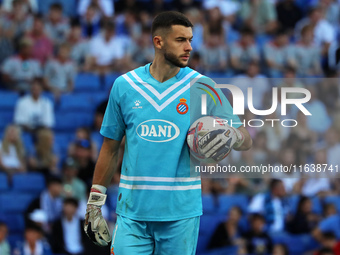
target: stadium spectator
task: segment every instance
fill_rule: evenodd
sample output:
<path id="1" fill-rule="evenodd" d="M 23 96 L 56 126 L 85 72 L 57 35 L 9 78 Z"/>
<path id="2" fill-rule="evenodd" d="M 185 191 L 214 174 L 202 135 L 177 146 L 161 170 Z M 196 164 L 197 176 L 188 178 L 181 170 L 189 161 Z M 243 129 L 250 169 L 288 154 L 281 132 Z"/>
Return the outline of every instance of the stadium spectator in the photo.
<path id="1" fill-rule="evenodd" d="M 36 141 L 35 148 L 30 157 L 29 156 L 28 166 L 31 171 L 37 171 L 42 173 L 46 176 L 53 175 L 59 175 L 58 164 L 58 158 L 55 151 L 54 142 L 54 135 L 52 130 L 48 129 L 39 129 L 36 134 Z"/>
<path id="2" fill-rule="evenodd" d="M 294 49 L 289 43 L 289 37 L 286 31 L 282 30 L 278 30 L 275 35 L 275 38 L 264 46 L 264 53 L 265 61 L 269 70 L 268 72 L 272 78 L 277 78 L 283 76 L 283 72 L 285 67 L 290 66 L 294 67 L 296 65 L 294 53 Z"/>
<path id="3" fill-rule="evenodd" d="M 330 114 L 334 114 L 336 110 L 340 105 L 340 95 L 338 75 L 336 70 L 327 70 L 327 72 L 325 72 L 325 77 L 320 80 L 316 84 L 316 89 L 318 97 L 325 105 L 327 108 L 327 110 Z"/>
<path id="4" fill-rule="evenodd" d="M 65 44 L 61 44 L 58 49 L 58 53 L 56 58 L 50 60 L 46 63 L 44 73 L 45 80 L 47 81 L 47 86 L 50 91 L 54 93 L 56 100 L 60 97 L 62 93 L 69 93 L 73 91 L 74 87 L 74 82 L 77 71 L 76 65 L 70 58 L 70 49 L 69 45 Z"/>
<path id="5" fill-rule="evenodd" d="M 77 129 L 75 135 L 75 140 L 70 143 L 68 147 L 68 155 L 72 157 L 75 157 L 76 152 L 76 148 L 79 143 L 79 141 L 84 140 L 89 141 L 91 146 L 91 153 L 93 161 L 94 161 L 97 159 L 98 155 L 98 148 L 96 144 L 91 140 L 91 136 L 90 129 L 85 127 L 81 127 Z"/>
<path id="6" fill-rule="evenodd" d="M 64 197 L 71 197 L 77 199 L 78 201 L 85 200 L 86 200 L 87 196 L 86 190 L 87 190 L 86 184 L 81 180 L 77 178 L 78 170 L 78 166 L 76 162 L 73 158 L 69 157 L 68 157 L 63 164 L 63 193 Z"/>
<path id="7" fill-rule="evenodd" d="M 71 47 L 70 52 L 70 56 L 73 62 L 76 63 L 77 67 L 78 67 L 78 71 L 82 71 L 85 60 L 89 50 L 89 42 L 82 37 L 82 32 L 80 23 L 76 21 L 71 22 L 71 27 L 69 33 L 66 38 L 65 43 L 69 45 Z"/>
<path id="8" fill-rule="evenodd" d="M 53 127 L 55 123 L 53 105 L 51 101 L 42 95 L 42 82 L 36 78 L 32 83 L 31 88 L 31 93 L 19 99 L 16 103 L 14 117 L 14 121 L 16 124 L 21 126 L 24 130 L 32 132 L 39 128 L 49 128 Z"/>
<path id="9" fill-rule="evenodd" d="M 204 42 L 204 26 L 202 20 L 202 14 L 199 9 L 195 8 L 190 8 L 185 11 L 185 14 L 194 26 L 193 29 L 193 33 L 195 37 L 195 41 L 194 39 L 191 44 L 194 53 L 198 52 L 201 47 L 203 46 Z M 189 2 L 187 1 L 181 1 L 184 2 Z M 195 1 L 195 3 L 199 3 L 197 2 Z M 200 70 L 194 69 L 198 71 Z"/>
<path id="10" fill-rule="evenodd" d="M 335 128 L 334 127 L 330 127 L 325 133 L 325 137 L 327 154 L 327 164 L 328 164 L 334 168 L 336 165 L 340 165 L 340 157 L 339 159 L 340 151 L 340 147 L 339 134 Z"/>
<path id="11" fill-rule="evenodd" d="M 338 28 L 340 20 L 340 10 L 339 3 L 335 2 L 337 1 L 327 0 L 319 0 L 318 3 L 318 4 L 323 15 L 328 22 L 333 26 L 335 30 L 338 30 Z"/>
<path id="12" fill-rule="evenodd" d="M 136 65 L 141 66 L 139 65 L 144 65 L 152 61 L 154 57 L 154 50 L 150 36 L 150 29 L 148 28 L 143 28 L 141 36 L 137 39 L 136 43 L 134 46 L 133 54 L 132 55 L 132 59 L 135 63 Z"/>
<path id="13" fill-rule="evenodd" d="M 87 8 L 86 13 L 80 18 L 80 22 L 82 29 L 82 35 L 86 38 L 91 38 L 96 36 L 100 31 L 100 18 L 97 14 L 97 7 L 95 4 L 91 3 Z"/>
<path id="14" fill-rule="evenodd" d="M 85 250 L 88 254 L 94 254 L 89 251 L 84 249 L 88 240 L 86 235 L 82 228 L 83 224 L 83 220 L 76 215 L 77 210 L 78 206 L 78 201 L 73 198 L 66 198 L 63 202 L 63 210 L 61 218 L 56 220 L 53 224 L 52 229 L 52 237 L 50 242 L 54 253 L 61 254 L 75 255 L 76 254 L 84 254 Z"/>
<path id="15" fill-rule="evenodd" d="M 26 226 L 25 231 L 24 238 L 24 242 L 22 243 L 19 242 L 15 248 L 13 250 L 13 254 L 22 255 L 51 255 L 53 254 L 51 248 L 49 244 L 44 236 L 42 228 L 35 224 L 31 223 Z"/>
<path id="16" fill-rule="evenodd" d="M 267 147 L 267 140 L 266 133 L 263 131 L 261 131 L 257 133 L 255 139 L 252 141 L 254 141 L 253 145 L 252 154 L 253 159 L 256 165 L 260 164 L 262 162 L 268 162 L 268 160 L 270 156 L 270 152 Z"/>
<path id="17" fill-rule="evenodd" d="M 337 214 L 337 210 L 335 205 L 331 203 L 327 203 L 323 205 L 322 215 L 325 219 L 329 217 Z"/>
<path id="18" fill-rule="evenodd" d="M 248 65 L 252 62 L 258 62 L 260 57 L 260 54 L 258 49 L 254 42 L 254 32 L 250 29 L 246 27 L 240 31 L 241 36 L 240 40 L 230 46 L 230 50 L 231 66 L 236 70 L 239 72 L 244 72 L 248 69 Z"/>
<path id="19" fill-rule="evenodd" d="M 265 217 L 269 232 L 282 232 L 285 227 L 285 221 L 290 209 L 288 205 L 285 200 L 286 196 L 285 187 L 282 181 L 277 179 L 271 179 L 269 186 L 269 192 L 265 193 L 261 193 L 253 197 L 249 205 L 248 210 L 249 213 L 260 213 Z"/>
<path id="20" fill-rule="evenodd" d="M 21 134 L 20 129 L 14 125 L 10 125 L 6 127 L 3 139 L 0 142 L 0 169 L 6 173 L 10 176 L 16 173 L 21 173 L 26 171 L 25 154 L 25 150 L 21 138 Z"/>
<path id="21" fill-rule="evenodd" d="M 27 35 L 33 42 L 33 47 L 32 54 L 33 58 L 37 60 L 43 65 L 49 58 L 53 56 L 53 43 L 47 36 L 44 29 L 44 22 L 43 17 L 39 15 L 35 15 L 32 30 L 27 33 Z"/>
<path id="22" fill-rule="evenodd" d="M 277 15 L 279 26 L 279 27 L 289 31 L 289 34 L 293 34 L 295 26 L 298 21 L 302 18 L 302 12 L 301 10 L 294 0 L 282 0 L 284 1 L 279 1 L 276 6 Z"/>
<path id="23" fill-rule="evenodd" d="M 114 13 L 114 5 L 112 1 L 108 0 L 80 0 L 78 4 L 78 14 L 79 16 L 83 16 L 90 5 L 93 4 L 96 8 L 98 13 L 96 14 L 99 16 L 101 16 L 112 17 Z"/>
<path id="24" fill-rule="evenodd" d="M 322 255 L 329 254 L 340 255 L 340 242 L 339 242 L 333 232 L 324 232 L 322 235 L 321 242 L 322 248 L 318 251 L 313 254 L 316 255 Z"/>
<path id="25" fill-rule="evenodd" d="M 301 196 L 298 203 L 297 210 L 294 216 L 291 220 L 287 222 L 287 228 L 290 233 L 297 234 L 307 234 L 311 232 L 317 225 L 319 218 L 317 215 L 312 212 L 312 202 L 310 198 L 303 196 Z"/>
<path id="26" fill-rule="evenodd" d="M 28 207 L 25 213 L 26 224 L 32 223 L 29 217 L 31 213 L 35 212 L 37 210 L 42 210 L 47 216 L 47 223 L 43 227 L 45 232 L 51 233 L 51 224 L 61 216 L 62 208 L 62 200 L 61 196 L 63 188 L 61 179 L 57 177 L 49 177 L 47 181 L 47 188 L 35 199 L 31 203 Z"/>
<path id="27" fill-rule="evenodd" d="M 208 36 L 207 41 L 200 50 L 199 52 L 202 59 L 203 68 L 206 72 L 210 72 L 225 73 L 227 69 L 228 57 L 226 47 L 223 43 L 223 37 L 222 30 L 216 29 L 211 28 Z"/>
<path id="28" fill-rule="evenodd" d="M 241 7 L 239 15 L 244 25 L 250 27 L 259 34 L 273 33 L 277 27 L 277 15 L 276 10 L 274 5 L 271 1 L 267 0 L 251 0 L 247 1 L 242 1 Z"/>
<path id="29" fill-rule="evenodd" d="M 46 35 L 52 40 L 55 45 L 58 45 L 64 42 L 68 33 L 70 26 L 69 28 L 69 23 L 67 18 L 63 16 L 63 6 L 58 3 L 54 3 L 50 5 L 50 7 L 47 19 L 45 22 L 45 27 Z"/>
<path id="30" fill-rule="evenodd" d="M 30 12 L 37 13 L 38 11 L 38 1 L 36 0 L 22 0 L 23 4 L 25 5 L 23 9 L 25 10 L 29 10 Z M 14 9 L 13 4 L 16 0 L 3 0 L 2 2 L 1 9 L 6 12 L 10 12 Z"/>
<path id="31" fill-rule="evenodd" d="M 100 74 L 105 74 L 114 71 L 122 71 L 128 69 L 131 64 L 131 42 L 129 38 L 124 36 L 119 36 L 119 37 L 115 35 L 115 25 L 111 22 L 105 23 L 103 33 L 95 37 L 90 41 L 89 58 L 88 57 L 89 65 L 90 70 L 96 72 Z"/>
<path id="32" fill-rule="evenodd" d="M 2 3 L 11 6 L 11 10 L 8 11 L 7 15 L 5 14 L 1 20 L 2 29 L 5 31 L 7 36 L 11 39 L 17 40 L 19 38 L 26 32 L 30 30 L 32 28 L 33 22 L 33 17 L 29 14 L 26 1 L 24 0 L 12 0 L 10 4 L 8 3 Z"/>
<path id="33" fill-rule="evenodd" d="M 9 244 L 7 240 L 8 230 L 8 229 L 7 225 L 3 222 L 0 221 L 0 254 L 3 255 L 10 255 L 11 253 L 11 249 Z"/>
<path id="34" fill-rule="evenodd" d="M 253 107 L 258 110 L 263 109 L 263 104 L 266 93 L 270 91 L 270 86 L 268 80 L 264 75 L 260 74 L 259 64 L 256 62 L 250 62 L 247 69 L 246 73 L 235 76 L 232 80 L 232 84 L 236 85 L 242 90 L 243 94 L 246 98 L 251 96 L 253 100 Z M 249 106 L 249 100 L 245 100 L 245 106 L 248 110 Z M 252 88 L 252 96 L 248 92 L 248 88 Z"/>
<path id="35" fill-rule="evenodd" d="M 295 44 L 295 55 L 296 63 L 298 73 L 301 77 L 312 76 L 310 77 L 316 76 L 321 74 L 321 68 L 320 64 L 321 54 L 321 48 L 314 44 L 313 37 L 313 28 L 311 25 L 307 25 L 302 28 L 300 41 Z"/>
<path id="36" fill-rule="evenodd" d="M 311 97 L 309 101 L 305 104 L 305 108 L 309 111 L 311 115 L 307 117 L 307 125 L 309 129 L 319 134 L 323 134 L 331 127 L 332 121 L 332 120 L 327 111 L 327 109 L 325 105 L 319 99 L 316 93 L 317 92 L 315 88 L 310 86 L 308 89 L 310 91 Z M 293 110 L 297 111 L 297 108 L 294 108 Z"/>
<path id="37" fill-rule="evenodd" d="M 31 90 L 31 84 L 34 79 L 42 77 L 42 70 L 39 62 L 38 62 L 32 58 L 32 50 L 33 42 L 29 39 L 25 38 L 20 41 L 19 47 L 19 51 L 18 55 L 7 58 L 4 62 L 2 66 L 2 78 L 8 89 L 15 90 L 21 92 L 26 92 Z"/>
<path id="38" fill-rule="evenodd" d="M 246 251 L 247 249 L 247 254 L 251 254 L 255 255 L 259 254 L 271 254 L 273 246 L 272 241 L 270 237 L 265 231 L 265 221 L 264 217 L 260 214 L 254 214 L 250 216 L 250 225 L 251 227 L 249 231 L 242 236 L 242 237 L 245 241 Z"/>
<path id="39" fill-rule="evenodd" d="M 304 88 L 305 85 L 301 82 L 301 80 L 296 77 L 296 69 L 290 66 L 286 66 L 288 67 L 285 67 L 283 73 L 283 78 L 281 83 L 281 79 L 279 80 L 280 82 L 278 86 L 280 88 L 284 88 L 288 87 L 293 88 Z M 287 94 L 287 98 L 293 99 L 296 98 L 301 98 L 301 94 L 297 92 L 297 93 L 292 92 Z"/>
<path id="40" fill-rule="evenodd" d="M 285 244 L 277 243 L 279 244 L 275 244 L 273 248 L 273 255 L 287 255 L 289 254 L 287 246 Z"/>
<path id="41" fill-rule="evenodd" d="M 315 44 L 322 48 L 322 55 L 323 55 L 327 54 L 330 44 L 335 40 L 336 36 L 335 30 L 332 26 L 328 21 L 324 19 L 321 8 L 317 6 L 310 9 L 308 16 L 297 23 L 296 26 L 295 32 L 296 38 L 299 38 L 301 33 L 302 28 L 306 25 L 310 25 L 313 27 L 314 31 L 314 40 Z"/>
<path id="42" fill-rule="evenodd" d="M 230 209 L 230 210 L 226 221 L 219 224 L 215 230 L 210 240 L 208 247 L 208 249 L 213 249 L 220 248 L 228 246 L 238 245 L 241 242 L 240 237 L 241 235 L 240 220 L 242 216 L 242 212 L 240 208 L 236 207 L 234 207 Z"/>
<path id="43" fill-rule="evenodd" d="M 84 181 L 87 185 L 90 185 L 93 175 L 95 164 L 92 158 L 92 146 L 90 141 L 85 139 L 80 139 L 75 142 L 74 158 L 79 166 L 79 170 L 78 177 Z"/>
<path id="44" fill-rule="evenodd" d="M 338 180 L 332 180 L 329 176 L 327 173 L 310 172 L 304 174 L 304 178 L 300 180 L 301 190 L 299 193 L 305 196 L 312 197 L 317 195 L 321 197 L 330 194 L 331 190 L 332 183 L 336 182 Z M 315 159 L 311 162 L 317 166 L 318 164 L 322 165 L 327 164 L 327 153 L 325 148 L 315 148 L 314 155 L 310 155 Z M 311 148 L 316 147 L 310 144 Z"/>

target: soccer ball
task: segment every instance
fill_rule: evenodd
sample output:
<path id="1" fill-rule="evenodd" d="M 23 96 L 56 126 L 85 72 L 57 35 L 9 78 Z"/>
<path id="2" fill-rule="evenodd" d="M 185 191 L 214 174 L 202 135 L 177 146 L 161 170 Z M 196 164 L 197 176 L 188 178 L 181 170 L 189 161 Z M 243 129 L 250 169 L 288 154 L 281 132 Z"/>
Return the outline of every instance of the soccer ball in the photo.
<path id="1" fill-rule="evenodd" d="M 216 163 L 218 162 L 211 158 L 207 158 L 203 155 L 200 155 L 200 154 L 197 149 L 200 139 L 207 133 L 214 130 L 223 129 L 227 129 L 229 126 L 226 122 L 220 118 L 213 116 L 207 116 L 197 119 L 190 127 L 187 136 L 187 143 L 190 149 L 190 154 L 195 158 L 201 162 L 204 163 Z"/>

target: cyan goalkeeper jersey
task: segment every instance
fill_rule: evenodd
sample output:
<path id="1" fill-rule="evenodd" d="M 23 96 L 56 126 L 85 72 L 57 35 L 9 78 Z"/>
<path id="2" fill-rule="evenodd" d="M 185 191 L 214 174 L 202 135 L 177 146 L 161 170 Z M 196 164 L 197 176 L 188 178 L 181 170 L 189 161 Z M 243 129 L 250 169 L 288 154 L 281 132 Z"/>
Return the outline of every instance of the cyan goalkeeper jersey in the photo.
<path id="1" fill-rule="evenodd" d="M 200 100 L 200 95 L 211 88 L 218 95 L 218 100 L 208 100 L 208 115 L 213 115 L 239 122 L 239 118 L 233 115 L 231 106 L 220 90 L 213 88 L 214 84 L 212 80 L 205 78 L 197 72 L 187 67 L 181 68 L 177 75 L 162 83 L 153 78 L 149 71 L 151 63 L 116 78 L 111 91 L 100 134 L 108 138 L 120 141 L 126 135 L 125 148 L 118 194 L 116 213 L 135 220 L 148 221 L 173 221 L 198 216 L 202 214 L 200 174 L 190 171 L 190 155 L 186 140 L 187 133 L 191 123 L 200 117 L 201 109 L 199 104 L 191 110 L 190 98 L 195 94 L 195 100 Z M 190 85 L 190 81 L 195 78 L 202 82 L 202 89 L 196 89 L 194 94 Z"/>

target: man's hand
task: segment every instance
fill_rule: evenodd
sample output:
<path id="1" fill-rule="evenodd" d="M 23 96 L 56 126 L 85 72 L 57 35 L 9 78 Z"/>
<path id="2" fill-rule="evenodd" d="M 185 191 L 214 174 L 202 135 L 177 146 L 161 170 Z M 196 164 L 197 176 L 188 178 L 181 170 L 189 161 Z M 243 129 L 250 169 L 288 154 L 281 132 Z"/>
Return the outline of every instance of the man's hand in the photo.
<path id="1" fill-rule="evenodd" d="M 218 162 L 225 158 L 230 152 L 232 148 L 239 148 L 245 140 L 244 135 L 240 131 L 233 127 L 230 126 L 225 129 L 219 129 L 208 132 L 197 142 L 198 153 L 202 155 L 206 158 L 211 158 Z"/>
<path id="2" fill-rule="evenodd" d="M 87 204 L 87 208 L 85 218 L 84 228 L 85 232 L 88 236 L 96 245 L 101 246 L 106 246 L 110 243 L 111 239 L 110 231 L 106 222 L 102 215 L 101 210 L 101 206 L 104 205 L 106 199 L 106 195 L 98 191 L 90 193 L 89 199 Z"/>

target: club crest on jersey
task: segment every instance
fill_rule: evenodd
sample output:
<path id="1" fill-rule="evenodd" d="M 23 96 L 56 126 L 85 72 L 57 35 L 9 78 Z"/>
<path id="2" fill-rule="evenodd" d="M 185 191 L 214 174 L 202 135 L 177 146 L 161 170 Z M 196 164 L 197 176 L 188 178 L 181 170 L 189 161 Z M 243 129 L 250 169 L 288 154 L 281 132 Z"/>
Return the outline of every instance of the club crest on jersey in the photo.
<path id="1" fill-rule="evenodd" d="M 189 108 L 187 104 L 186 103 L 187 100 L 183 98 L 181 98 L 180 101 L 181 102 L 177 105 L 176 109 L 179 114 L 183 114 L 187 113 Z"/>

